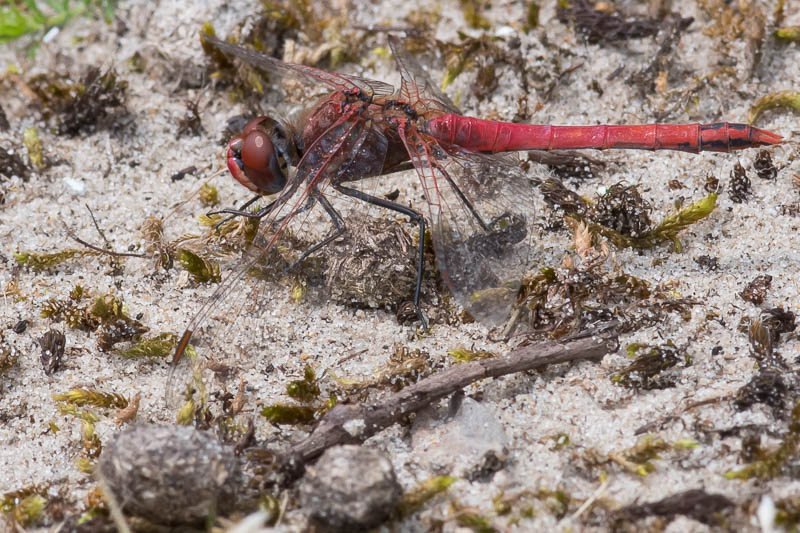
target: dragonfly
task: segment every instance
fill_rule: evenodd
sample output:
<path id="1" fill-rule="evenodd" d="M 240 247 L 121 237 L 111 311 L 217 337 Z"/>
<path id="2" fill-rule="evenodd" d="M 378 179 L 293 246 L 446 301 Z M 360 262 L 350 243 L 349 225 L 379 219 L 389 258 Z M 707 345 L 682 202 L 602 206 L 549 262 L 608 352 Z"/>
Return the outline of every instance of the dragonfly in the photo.
<path id="1" fill-rule="evenodd" d="M 292 122 L 264 116 L 251 120 L 237 137 L 230 141 L 226 157 L 231 176 L 257 196 L 239 208 L 220 211 L 229 215 L 263 218 L 258 234 L 249 250 L 193 317 L 176 347 L 172 365 L 173 372 L 195 333 L 242 281 L 249 269 L 275 246 L 280 234 L 292 220 L 320 205 L 331 222 L 331 232 L 301 255 L 298 263 L 345 233 L 346 222 L 327 197 L 333 192 L 402 214 L 418 227 L 417 274 L 412 304 L 424 328 L 428 324 L 420 306 L 426 227 L 430 228 L 438 270 L 455 299 L 468 313 L 487 324 L 499 324 L 508 317 L 522 278 L 537 247 L 533 235 L 537 197 L 537 179 L 531 178 L 507 152 L 565 149 L 628 149 L 726 152 L 781 143 L 780 134 L 738 123 L 565 126 L 510 123 L 465 116 L 432 82 L 396 36 L 387 37 L 401 80 L 399 90 L 384 82 L 288 63 L 205 34 L 203 40 L 220 52 L 270 74 L 326 88 L 327 95 Z M 365 178 L 374 178 L 413 168 L 416 172 L 428 207 L 427 216 L 409 207 L 349 186 Z M 245 210 L 257 200 L 267 195 L 278 195 L 265 207 L 253 212 Z"/>

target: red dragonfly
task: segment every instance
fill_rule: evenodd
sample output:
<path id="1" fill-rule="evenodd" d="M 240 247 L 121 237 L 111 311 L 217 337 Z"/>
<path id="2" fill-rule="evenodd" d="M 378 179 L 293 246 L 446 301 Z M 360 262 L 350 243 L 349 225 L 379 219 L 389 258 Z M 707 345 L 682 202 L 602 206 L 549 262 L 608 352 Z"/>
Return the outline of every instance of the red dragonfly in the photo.
<path id="1" fill-rule="evenodd" d="M 497 152 L 564 149 L 628 149 L 726 152 L 782 142 L 779 134 L 736 123 L 569 126 L 531 125 L 484 120 L 461 115 L 453 103 L 438 91 L 396 37 L 388 39 L 401 79 L 399 92 L 386 83 L 285 62 L 205 35 L 204 40 L 219 51 L 266 72 L 328 87 L 331 93 L 307 112 L 299 123 L 289 124 L 265 117 L 254 118 L 230 144 L 226 163 L 235 180 L 259 195 L 279 194 L 273 202 L 255 213 L 244 211 L 258 196 L 240 208 L 222 211 L 236 216 L 267 217 L 252 248 L 193 318 L 176 349 L 173 365 L 179 361 L 193 334 L 247 272 L 249 267 L 270 249 L 288 222 L 320 203 L 332 222 L 332 232 L 300 257 L 300 261 L 346 231 L 343 218 L 325 197 L 328 189 L 408 216 L 419 228 L 418 271 L 413 303 L 421 322 L 426 325 L 419 303 L 424 260 L 423 250 L 426 221 L 422 214 L 405 206 L 347 187 L 346 183 L 414 167 L 419 177 L 429 209 L 428 214 L 438 268 L 454 296 L 473 316 L 491 324 L 506 319 L 521 279 L 536 248 L 532 238 L 537 181 L 524 173 L 516 163 Z M 288 166 L 296 168 L 290 178 Z"/>

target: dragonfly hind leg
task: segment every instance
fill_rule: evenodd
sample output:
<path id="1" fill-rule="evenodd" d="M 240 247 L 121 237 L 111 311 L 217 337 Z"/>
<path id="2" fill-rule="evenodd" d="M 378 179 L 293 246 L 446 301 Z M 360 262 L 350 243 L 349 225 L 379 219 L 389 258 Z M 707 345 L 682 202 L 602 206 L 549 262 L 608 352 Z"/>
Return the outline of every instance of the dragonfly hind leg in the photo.
<path id="1" fill-rule="evenodd" d="M 409 217 L 410 220 L 419 225 L 419 239 L 417 273 L 413 303 L 414 309 L 422 325 L 423 329 L 428 330 L 428 325 L 427 321 L 419 305 L 421 291 L 422 279 L 424 272 L 424 243 L 425 223 L 424 218 L 419 212 L 397 203 L 387 200 L 372 196 L 361 191 L 343 186 L 339 184 L 333 184 L 334 188 L 341 193 L 373 205 L 394 211 Z"/>

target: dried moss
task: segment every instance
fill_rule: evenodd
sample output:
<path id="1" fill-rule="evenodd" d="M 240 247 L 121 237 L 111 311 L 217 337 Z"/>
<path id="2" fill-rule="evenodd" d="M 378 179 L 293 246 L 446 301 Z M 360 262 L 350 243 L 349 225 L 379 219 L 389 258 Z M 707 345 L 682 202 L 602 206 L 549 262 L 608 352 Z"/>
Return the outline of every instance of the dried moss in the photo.
<path id="1" fill-rule="evenodd" d="M 754 124 L 765 111 L 773 109 L 785 109 L 792 110 L 796 112 L 800 112 L 800 91 L 782 91 L 769 94 L 762 97 L 749 109 L 747 121 L 750 124 Z"/>
<path id="2" fill-rule="evenodd" d="M 643 200 L 636 187 L 620 184 L 612 185 L 594 206 L 566 187 L 556 179 L 548 179 L 542 183 L 541 188 L 548 203 L 563 210 L 569 218 L 585 222 L 591 232 L 603 236 L 616 246 L 622 248 L 628 247 L 640 249 L 647 249 L 665 242 L 671 242 L 675 251 L 679 253 L 683 248 L 677 236 L 680 232 L 711 214 L 716 206 L 717 194 L 713 193 L 667 217 L 654 228 L 649 218 L 650 204 Z"/>
<path id="3" fill-rule="evenodd" d="M 730 181 L 728 190 L 732 201 L 736 203 L 742 203 L 747 201 L 752 194 L 752 184 L 743 166 L 737 161 L 730 175 Z"/>
<path id="4" fill-rule="evenodd" d="M 165 358 L 172 354 L 176 344 L 177 337 L 174 333 L 166 332 L 160 334 L 155 337 L 147 339 L 142 339 L 141 341 L 127 349 L 118 352 L 120 356 L 131 359 L 144 358 Z"/>
<path id="5" fill-rule="evenodd" d="M 631 17 L 625 18 L 617 14 L 596 10 L 587 0 L 560 0 L 557 6 L 557 15 L 560 22 L 565 23 L 573 22 L 578 33 L 582 35 L 591 43 L 610 43 L 615 41 L 647 37 L 656 35 L 663 25 L 663 21 L 655 19 Z"/>
<path id="6" fill-rule="evenodd" d="M 118 393 L 106 393 L 92 389 L 76 388 L 63 393 L 53 395 L 53 400 L 57 402 L 63 402 L 77 406 L 88 406 L 123 409 L 129 405 L 128 400 Z"/>
<path id="7" fill-rule="evenodd" d="M 37 130 L 34 128 L 26 128 L 23 133 L 23 143 L 27 150 L 29 160 L 32 166 L 40 170 L 46 167 L 45 165 L 42 142 Z"/>
<path id="8" fill-rule="evenodd" d="M 198 196 L 202 204 L 206 207 L 211 207 L 216 206 L 219 202 L 219 197 L 217 188 L 209 183 L 204 183 L 201 187 L 198 193 Z"/>
<path id="9" fill-rule="evenodd" d="M 484 351 L 474 351 L 461 348 L 450 350 L 446 353 L 457 363 L 464 363 L 482 359 L 486 359 L 496 357 L 496 354 Z"/>
<path id="10" fill-rule="evenodd" d="M 58 371 L 65 351 L 66 342 L 66 338 L 64 334 L 57 330 L 49 330 L 39 339 L 39 343 L 41 350 L 40 360 L 42 364 L 45 374 L 49 376 Z"/>
<path id="11" fill-rule="evenodd" d="M 739 470 L 726 472 L 725 477 L 729 479 L 735 479 L 746 480 L 755 478 L 760 479 L 770 479 L 780 475 L 790 459 L 796 455 L 797 449 L 800 444 L 800 402 L 797 402 L 792 410 L 790 423 L 787 431 L 778 447 L 770 452 L 763 452 L 760 459 Z"/>
<path id="12" fill-rule="evenodd" d="M 37 95 L 48 112 L 57 115 L 57 130 L 60 135 L 76 136 L 82 133 L 91 133 L 99 127 L 110 124 L 109 118 L 126 113 L 125 100 L 128 87 L 127 82 L 118 79 L 116 72 L 112 68 L 102 72 L 98 67 L 90 67 L 77 83 L 67 77 L 48 74 L 35 77 L 29 81 L 29 86 Z"/>
<path id="13" fill-rule="evenodd" d="M 99 255 L 99 252 L 87 249 L 73 249 L 69 248 L 62 251 L 49 254 L 42 254 L 34 252 L 22 252 L 14 253 L 14 257 L 18 263 L 28 266 L 36 271 L 40 271 L 52 268 L 72 258 L 86 256 Z"/>
<path id="14" fill-rule="evenodd" d="M 645 344 L 632 344 L 627 347 L 629 357 L 635 357 L 635 361 L 623 370 L 612 376 L 611 381 L 616 384 L 631 388 L 645 390 L 661 389 L 675 386 L 676 376 L 661 376 L 663 372 L 675 366 L 682 360 L 689 364 L 689 358 L 670 341 L 662 345 L 651 347 Z M 635 355 L 641 351 L 641 355 Z"/>

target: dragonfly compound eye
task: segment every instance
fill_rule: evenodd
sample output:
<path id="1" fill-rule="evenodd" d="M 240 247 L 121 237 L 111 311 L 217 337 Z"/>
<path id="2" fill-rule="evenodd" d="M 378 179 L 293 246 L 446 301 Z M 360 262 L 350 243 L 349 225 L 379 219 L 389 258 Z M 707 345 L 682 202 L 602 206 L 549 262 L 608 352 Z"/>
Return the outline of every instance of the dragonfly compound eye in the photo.
<path id="1" fill-rule="evenodd" d="M 282 167 L 280 157 L 271 138 L 272 130 L 268 128 L 264 128 L 262 123 L 267 118 L 261 117 L 248 123 L 243 130 L 242 137 L 236 138 L 231 141 L 228 153 L 228 167 L 235 179 L 252 191 L 263 194 L 272 194 L 282 190 L 286 182 L 286 175 Z"/>

